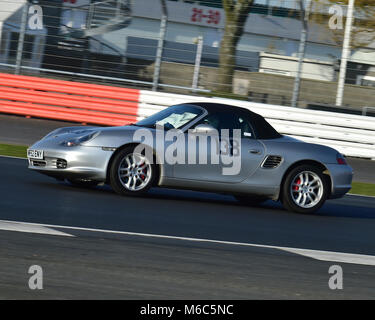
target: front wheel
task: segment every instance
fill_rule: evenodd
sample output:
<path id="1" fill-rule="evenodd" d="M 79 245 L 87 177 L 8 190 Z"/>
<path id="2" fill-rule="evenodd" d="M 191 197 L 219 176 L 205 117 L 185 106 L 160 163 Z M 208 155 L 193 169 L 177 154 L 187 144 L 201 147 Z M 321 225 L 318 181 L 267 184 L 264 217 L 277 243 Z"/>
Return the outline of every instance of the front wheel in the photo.
<path id="1" fill-rule="evenodd" d="M 145 193 L 153 184 L 156 174 L 155 166 L 153 163 L 152 159 L 148 159 L 145 154 L 137 152 L 134 147 L 127 147 L 122 150 L 115 156 L 110 169 L 110 180 L 111 186 L 115 192 L 124 195 L 140 195 Z"/>
<path id="2" fill-rule="evenodd" d="M 282 189 L 281 199 L 284 206 L 287 210 L 299 213 L 312 213 L 318 210 L 324 203 L 328 197 L 329 187 L 328 179 L 318 167 L 307 165 L 302 165 L 292 170 L 287 176 L 284 182 Z"/>

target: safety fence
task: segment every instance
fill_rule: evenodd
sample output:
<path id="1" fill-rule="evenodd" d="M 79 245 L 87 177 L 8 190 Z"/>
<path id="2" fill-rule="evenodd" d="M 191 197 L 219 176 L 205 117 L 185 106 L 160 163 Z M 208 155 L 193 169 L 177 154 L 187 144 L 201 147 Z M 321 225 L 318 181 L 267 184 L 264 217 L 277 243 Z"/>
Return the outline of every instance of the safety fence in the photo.
<path id="1" fill-rule="evenodd" d="M 92 81 L 116 84 L 122 83 L 128 87 L 158 90 L 187 94 L 205 92 L 234 94 L 254 102 L 279 105 L 332 107 L 337 106 L 359 113 L 369 107 L 374 107 L 375 85 L 375 47 L 365 40 L 374 28 L 374 7 L 356 3 L 356 11 L 360 18 L 352 36 L 353 51 L 347 64 L 342 62 L 344 28 L 330 28 L 332 1 L 267 1 L 263 0 L 245 1 L 252 4 L 247 10 L 242 35 L 233 37 L 226 50 L 222 50 L 227 18 L 222 0 L 193 1 L 155 0 L 46 1 L 0 0 L 0 72 L 39 76 L 58 76 L 81 81 Z M 345 83 L 342 103 L 336 103 L 336 97 L 343 94 L 337 82 L 341 75 L 340 66 L 346 64 Z M 342 10 L 339 21 L 346 13 L 346 1 L 339 1 L 334 10 Z M 309 17 L 308 29 L 301 20 L 304 16 Z M 322 13 L 318 19 L 313 18 L 318 12 Z M 307 5 L 304 9 L 299 5 L 303 2 Z M 235 73 L 228 75 L 228 71 L 233 69 Z"/>
<path id="2" fill-rule="evenodd" d="M 373 117 L 359 116 L 330 112 L 296 108 L 221 98 L 209 98 L 151 91 L 116 87 L 25 76 L 19 76 L 7 74 L 0 74 L 0 112 L 5 113 L 86 123 L 106 125 L 122 125 L 131 123 L 148 116 L 169 106 L 175 104 L 202 101 L 224 103 L 246 108 L 262 115 L 281 133 L 295 137 L 307 142 L 317 143 L 333 147 L 347 156 L 375 159 L 375 124 Z"/>

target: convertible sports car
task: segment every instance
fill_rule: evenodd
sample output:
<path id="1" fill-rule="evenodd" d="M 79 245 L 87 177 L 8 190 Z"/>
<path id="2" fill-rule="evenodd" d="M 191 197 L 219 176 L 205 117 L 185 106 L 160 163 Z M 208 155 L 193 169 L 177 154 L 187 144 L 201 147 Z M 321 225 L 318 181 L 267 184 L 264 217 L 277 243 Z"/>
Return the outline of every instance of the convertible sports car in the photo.
<path id="1" fill-rule="evenodd" d="M 334 149 L 320 145 L 307 143 L 280 134 L 261 116 L 246 109 L 223 104 L 196 102 L 172 106 L 132 125 L 117 127 L 68 127 L 55 130 L 33 145 L 28 150 L 29 168 L 60 180 L 66 179 L 76 185 L 91 187 L 101 183 L 110 184 L 114 191 L 123 195 L 142 195 L 152 186 L 208 191 L 233 195 L 241 202 L 252 204 L 260 203 L 268 199 L 280 200 L 287 210 L 303 213 L 310 213 L 319 209 L 327 199 L 343 197 L 351 188 L 352 169 L 346 162 L 344 156 Z"/>

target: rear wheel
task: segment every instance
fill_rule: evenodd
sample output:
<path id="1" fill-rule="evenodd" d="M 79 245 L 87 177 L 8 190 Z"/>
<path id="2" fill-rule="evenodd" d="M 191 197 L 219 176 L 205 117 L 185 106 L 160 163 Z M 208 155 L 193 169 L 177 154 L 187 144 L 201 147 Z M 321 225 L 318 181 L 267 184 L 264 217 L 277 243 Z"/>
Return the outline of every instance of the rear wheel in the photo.
<path id="1" fill-rule="evenodd" d="M 292 170 L 287 176 L 283 185 L 281 198 L 284 206 L 287 210 L 299 213 L 312 213 L 318 210 L 323 205 L 327 198 L 329 190 L 329 185 L 327 177 L 323 174 L 322 170 L 317 167 L 310 165 L 302 165 Z"/>
<path id="2" fill-rule="evenodd" d="M 137 152 L 134 147 L 127 147 L 122 150 L 115 156 L 110 169 L 110 180 L 111 186 L 115 192 L 125 195 L 141 195 L 148 191 L 153 184 L 156 174 L 156 169 L 152 159 L 147 158 L 144 152 L 142 153 Z"/>

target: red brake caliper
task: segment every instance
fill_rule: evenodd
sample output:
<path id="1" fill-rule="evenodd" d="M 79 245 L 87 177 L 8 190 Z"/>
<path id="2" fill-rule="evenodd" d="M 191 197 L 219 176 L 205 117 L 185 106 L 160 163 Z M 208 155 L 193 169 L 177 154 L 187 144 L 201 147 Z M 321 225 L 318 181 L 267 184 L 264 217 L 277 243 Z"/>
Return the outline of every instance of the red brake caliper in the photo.
<path id="1" fill-rule="evenodd" d="M 145 168 L 142 170 L 142 174 L 140 174 L 141 179 L 144 180 L 145 180 L 145 177 L 147 176 L 143 175 L 147 173 L 145 172 L 147 168 Z"/>
<path id="2" fill-rule="evenodd" d="M 299 186 L 295 186 L 294 185 L 293 190 L 298 191 L 299 190 Z M 296 182 L 297 185 L 300 185 L 301 181 L 299 178 Z"/>

